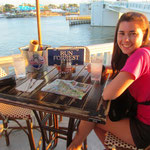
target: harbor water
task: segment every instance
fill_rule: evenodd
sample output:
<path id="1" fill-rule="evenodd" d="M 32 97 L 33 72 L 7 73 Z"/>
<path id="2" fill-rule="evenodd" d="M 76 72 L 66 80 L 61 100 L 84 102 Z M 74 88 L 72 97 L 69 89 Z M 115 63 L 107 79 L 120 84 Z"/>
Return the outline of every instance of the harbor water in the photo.
<path id="1" fill-rule="evenodd" d="M 69 26 L 69 22 L 67 21 L 65 16 L 55 16 L 53 17 L 41 17 L 41 24 L 42 40 L 42 44 L 47 45 L 49 45 L 53 47 L 66 46 L 84 46 L 104 43 L 113 42 L 115 27 L 93 27 L 89 24 L 85 24 L 75 25 Z M 13 18 L 9 19 L 5 18 L 0 18 L 1 39 L 0 40 L 0 56 L 7 56 L 16 53 L 16 54 L 20 52 L 18 48 L 21 47 L 25 46 L 29 44 L 30 40 L 38 40 L 37 26 L 37 22 L 36 17 L 32 17 L 34 18 Z"/>

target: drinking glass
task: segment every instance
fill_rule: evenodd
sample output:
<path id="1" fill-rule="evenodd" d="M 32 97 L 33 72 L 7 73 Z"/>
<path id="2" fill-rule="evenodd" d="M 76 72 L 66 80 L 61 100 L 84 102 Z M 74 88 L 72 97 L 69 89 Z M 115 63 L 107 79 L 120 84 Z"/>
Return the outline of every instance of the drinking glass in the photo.
<path id="1" fill-rule="evenodd" d="M 71 73 L 72 71 L 72 60 L 70 59 L 61 58 L 60 63 L 60 69 L 61 73 L 66 74 L 67 73 Z"/>
<path id="2" fill-rule="evenodd" d="M 16 78 L 22 78 L 26 77 L 26 69 L 24 57 L 20 55 L 16 54 L 17 55 L 12 55 L 14 70 L 15 68 Z"/>
<path id="3" fill-rule="evenodd" d="M 100 83 L 101 79 L 102 68 L 103 60 L 103 53 L 95 55 L 93 55 L 91 57 L 91 81 L 99 81 Z"/>

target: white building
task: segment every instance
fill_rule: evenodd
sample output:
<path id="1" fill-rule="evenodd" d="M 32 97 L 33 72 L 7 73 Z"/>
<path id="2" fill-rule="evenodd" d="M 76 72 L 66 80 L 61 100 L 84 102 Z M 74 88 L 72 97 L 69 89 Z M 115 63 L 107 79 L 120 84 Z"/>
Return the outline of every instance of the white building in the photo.
<path id="1" fill-rule="evenodd" d="M 80 12 L 80 15 L 91 15 L 91 3 L 81 3 L 79 8 Z"/>
<path id="2" fill-rule="evenodd" d="M 120 16 L 120 13 L 106 9 L 106 4 L 103 3 L 103 1 L 96 1 L 98 2 L 93 2 L 91 5 L 91 26 L 116 26 L 117 21 Z"/>
<path id="3" fill-rule="evenodd" d="M 81 3 L 79 8 L 80 12 L 80 15 L 90 15 L 91 17 L 91 26 L 116 26 L 116 23 L 120 14 L 116 12 L 105 9 L 106 4 L 103 4 L 103 1 L 94 1 L 90 3 Z"/>

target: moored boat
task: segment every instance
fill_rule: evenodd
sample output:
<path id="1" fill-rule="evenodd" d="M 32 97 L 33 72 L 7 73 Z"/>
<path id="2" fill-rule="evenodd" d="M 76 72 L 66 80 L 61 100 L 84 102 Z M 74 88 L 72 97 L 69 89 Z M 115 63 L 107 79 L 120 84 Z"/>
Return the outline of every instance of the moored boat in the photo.
<path id="1" fill-rule="evenodd" d="M 0 14 L 0 18 L 4 18 L 6 16 L 4 14 Z"/>
<path id="2" fill-rule="evenodd" d="M 6 14 L 6 18 L 22 18 L 31 17 L 35 17 L 35 14 L 31 13 L 8 13 L 10 14 Z"/>

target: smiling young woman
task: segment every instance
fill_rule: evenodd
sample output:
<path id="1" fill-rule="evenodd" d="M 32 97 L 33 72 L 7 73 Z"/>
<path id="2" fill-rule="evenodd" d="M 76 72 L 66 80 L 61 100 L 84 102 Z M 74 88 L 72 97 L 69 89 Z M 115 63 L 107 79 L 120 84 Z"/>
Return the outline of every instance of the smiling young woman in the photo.
<path id="1" fill-rule="evenodd" d="M 104 136 L 107 131 L 109 131 L 120 139 L 129 144 L 131 144 L 139 148 L 146 148 L 150 143 L 150 105 L 140 104 L 145 102 L 150 101 L 150 91 L 149 93 L 150 85 L 150 47 L 148 46 L 149 42 L 149 23 L 145 15 L 137 12 L 127 12 L 122 15 L 117 24 L 116 29 L 114 41 L 114 45 L 111 66 L 113 70 L 113 77 L 112 81 L 108 84 L 104 90 L 102 95 L 104 100 L 111 100 L 115 101 L 119 97 L 128 89 L 129 93 L 133 97 L 137 104 L 137 108 L 136 115 L 131 119 L 129 116 L 115 122 L 111 121 L 108 115 L 106 125 L 93 123 L 85 121 L 81 121 L 76 135 L 73 141 L 70 145 L 67 150 L 78 150 L 81 148 L 81 144 L 93 128 L 101 142 L 105 141 L 104 140 Z"/>

